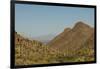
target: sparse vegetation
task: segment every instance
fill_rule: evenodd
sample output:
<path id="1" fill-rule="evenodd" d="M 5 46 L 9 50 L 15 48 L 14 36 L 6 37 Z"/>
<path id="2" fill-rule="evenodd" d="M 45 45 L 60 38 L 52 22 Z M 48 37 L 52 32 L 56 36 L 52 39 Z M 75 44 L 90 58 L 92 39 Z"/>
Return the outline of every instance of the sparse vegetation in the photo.
<path id="1" fill-rule="evenodd" d="M 15 64 L 18 65 L 25 65 L 40 64 L 44 64 L 57 63 L 74 62 L 81 62 L 90 61 L 94 61 L 94 38 L 93 40 L 94 36 L 94 31 L 91 32 L 91 29 L 94 30 L 88 26 L 84 27 L 86 26 L 84 24 L 82 27 L 81 24 L 79 24 L 79 26 L 78 26 L 77 24 L 77 29 L 75 26 L 73 30 L 69 29 L 64 30 L 64 32 L 60 34 L 56 37 L 49 43 L 46 45 L 45 45 L 42 43 L 38 41 L 34 40 L 30 40 L 26 38 L 23 37 L 16 32 L 15 33 Z M 79 28 L 80 25 L 81 27 L 83 29 L 80 29 L 80 26 Z"/>

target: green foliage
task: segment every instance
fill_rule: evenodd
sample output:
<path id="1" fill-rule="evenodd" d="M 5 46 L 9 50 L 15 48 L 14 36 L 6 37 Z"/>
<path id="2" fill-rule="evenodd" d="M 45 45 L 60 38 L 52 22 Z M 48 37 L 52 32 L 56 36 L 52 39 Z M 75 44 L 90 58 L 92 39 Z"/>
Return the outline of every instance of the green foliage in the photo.
<path id="1" fill-rule="evenodd" d="M 20 46 L 21 45 L 16 45 L 15 52 L 16 50 L 16 56 L 15 54 L 16 58 L 16 62 L 15 60 L 16 64 L 16 65 L 20 65 L 24 64 L 22 65 L 36 64 L 43 64 L 56 63 L 71 62 L 79 62 L 83 61 L 81 62 L 88 61 L 93 61 L 94 60 L 93 57 L 91 57 L 85 56 L 85 55 L 90 53 L 91 51 L 87 49 L 83 50 L 85 49 L 81 50 L 79 50 L 78 53 L 78 57 L 77 54 L 73 56 L 66 56 L 66 52 L 65 54 L 63 53 L 59 53 L 58 51 L 54 51 L 51 49 L 50 51 L 49 47 L 44 45 L 38 44 L 36 44 L 41 46 L 37 46 L 33 44 L 33 46 L 31 48 L 27 46 L 22 45 Z"/>
<path id="2" fill-rule="evenodd" d="M 39 64 L 43 64 L 58 63 L 73 62 L 78 62 L 93 61 L 94 59 L 94 55 L 93 57 L 94 51 L 94 50 L 89 48 L 85 48 L 85 47 L 78 49 L 80 50 L 74 51 L 70 50 L 62 51 L 58 49 L 53 49 L 49 46 L 45 45 L 38 41 L 33 40 L 33 41 L 26 39 L 18 35 L 17 37 L 16 35 L 15 48 L 15 64 L 18 65 L 24 65 Z"/>

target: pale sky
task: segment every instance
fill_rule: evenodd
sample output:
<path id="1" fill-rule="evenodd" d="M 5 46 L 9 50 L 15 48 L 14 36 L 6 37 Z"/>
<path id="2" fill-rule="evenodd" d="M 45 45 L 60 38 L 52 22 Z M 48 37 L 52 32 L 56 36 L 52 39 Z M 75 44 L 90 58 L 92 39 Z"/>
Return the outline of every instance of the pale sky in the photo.
<path id="1" fill-rule="evenodd" d="M 71 7 L 65 7 L 53 6 L 37 5 L 20 4 L 19 4 L 16 4 L 15 7 L 15 30 L 19 33 L 26 35 L 24 36 L 33 37 L 37 37 L 43 35 L 54 34 L 58 34 L 64 30 L 64 28 L 71 27 L 73 27 L 76 22 L 81 21 L 82 21 L 93 27 L 94 25 L 94 8 L 87 8 Z"/>

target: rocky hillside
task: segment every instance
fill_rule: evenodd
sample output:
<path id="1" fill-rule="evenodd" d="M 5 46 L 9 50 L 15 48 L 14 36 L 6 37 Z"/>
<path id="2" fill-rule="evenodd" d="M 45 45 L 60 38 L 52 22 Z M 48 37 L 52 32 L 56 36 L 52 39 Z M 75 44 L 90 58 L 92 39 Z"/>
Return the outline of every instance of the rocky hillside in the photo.
<path id="1" fill-rule="evenodd" d="M 86 56 L 88 56 L 86 58 L 91 56 L 93 59 L 94 55 L 94 29 L 91 27 L 82 22 L 80 22 L 76 23 L 76 24 L 72 29 L 68 28 L 65 29 L 62 33 L 57 36 L 46 45 L 49 45 L 51 48 L 56 49 L 63 52 L 64 54 L 65 52 L 65 56 L 78 56 L 79 58 L 79 55 L 83 57 Z"/>
<path id="2" fill-rule="evenodd" d="M 68 28 L 64 29 L 64 31 L 57 36 L 46 45 L 38 41 L 34 40 L 29 40 L 29 39 L 24 37 L 20 35 L 16 32 L 15 33 L 15 64 L 18 65 L 23 65 L 40 64 L 57 63 L 70 62 L 87 61 L 94 61 L 94 28 L 93 28 L 82 22 L 78 22 L 73 28 Z"/>
<path id="3" fill-rule="evenodd" d="M 54 50 L 49 48 L 49 46 L 47 46 L 38 41 L 32 40 L 30 40 L 21 36 L 22 35 L 17 34 L 17 31 L 15 34 L 15 64 L 18 65 L 24 65 L 39 64 L 43 64 L 47 63 L 45 64 L 50 63 L 56 63 L 58 62 L 53 60 L 57 55 L 56 56 L 57 52 Z"/>

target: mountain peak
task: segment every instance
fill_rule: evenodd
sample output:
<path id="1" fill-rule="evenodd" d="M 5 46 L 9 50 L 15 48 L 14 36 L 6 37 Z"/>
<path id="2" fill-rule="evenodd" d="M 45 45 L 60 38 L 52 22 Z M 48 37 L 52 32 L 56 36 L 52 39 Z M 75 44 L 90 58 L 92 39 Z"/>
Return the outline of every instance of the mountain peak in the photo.
<path id="1" fill-rule="evenodd" d="M 81 21 L 80 21 L 76 23 L 74 27 L 74 29 L 76 28 L 80 29 L 79 28 L 83 29 L 81 28 L 92 28 L 90 26 Z"/>
<path id="2" fill-rule="evenodd" d="M 85 22 L 80 21 L 78 22 L 77 22 L 75 26 L 87 26 L 87 24 L 83 23 Z"/>
<path id="3" fill-rule="evenodd" d="M 71 30 L 70 28 L 66 28 L 65 27 L 64 32 L 67 32 Z"/>

